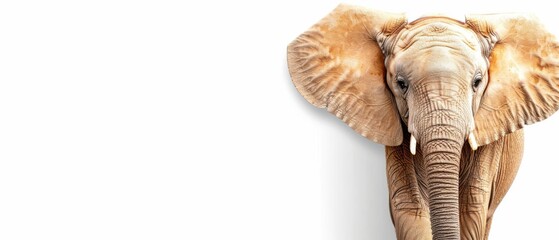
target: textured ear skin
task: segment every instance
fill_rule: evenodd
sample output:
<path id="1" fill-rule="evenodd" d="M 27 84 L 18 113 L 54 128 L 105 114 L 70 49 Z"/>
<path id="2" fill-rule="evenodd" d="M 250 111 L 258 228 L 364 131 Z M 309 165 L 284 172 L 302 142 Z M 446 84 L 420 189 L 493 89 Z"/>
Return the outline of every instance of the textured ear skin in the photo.
<path id="1" fill-rule="evenodd" d="M 406 23 L 405 16 L 401 14 L 393 14 L 368 10 L 362 8 L 345 5 L 340 5 L 327 16 L 293 41 L 288 47 L 288 67 L 294 84 L 300 93 L 312 104 L 320 108 L 325 108 L 346 123 L 357 132 L 371 140 L 389 146 L 396 146 L 401 144 L 403 137 L 402 128 L 395 101 L 385 82 L 384 56 L 379 46 L 386 37 L 398 30 Z"/>
<path id="2" fill-rule="evenodd" d="M 471 15 L 466 17 L 467 23 L 472 29 L 478 33 L 487 46 L 492 47 L 489 57 L 490 64 L 489 73 L 489 81 L 475 118 L 476 129 L 474 134 L 480 145 L 484 145 L 493 142 L 506 134 L 511 133 L 527 124 L 534 123 L 545 119 L 558 110 L 559 106 L 559 46 L 555 37 L 545 29 L 539 21 L 532 15 L 511 14 L 493 14 L 491 15 Z"/>

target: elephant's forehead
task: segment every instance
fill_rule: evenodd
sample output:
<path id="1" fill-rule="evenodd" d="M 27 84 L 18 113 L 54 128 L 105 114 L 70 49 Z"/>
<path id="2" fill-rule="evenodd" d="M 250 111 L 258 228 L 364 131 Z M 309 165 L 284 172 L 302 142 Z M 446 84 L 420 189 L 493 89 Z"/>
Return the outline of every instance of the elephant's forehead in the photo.
<path id="1" fill-rule="evenodd" d="M 479 42 L 474 32 L 457 21 L 446 18 L 442 18 L 430 17 L 431 18 L 419 19 L 409 24 L 400 32 L 398 42 L 395 51 L 403 50 L 411 48 L 425 48 L 435 46 L 446 46 L 451 48 L 477 51 L 480 49 Z"/>

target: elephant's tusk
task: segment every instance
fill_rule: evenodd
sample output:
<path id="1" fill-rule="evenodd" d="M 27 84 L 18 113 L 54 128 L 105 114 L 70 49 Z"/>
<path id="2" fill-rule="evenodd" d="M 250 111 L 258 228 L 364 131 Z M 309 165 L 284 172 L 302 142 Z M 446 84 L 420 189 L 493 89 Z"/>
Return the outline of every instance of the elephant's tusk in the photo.
<path id="1" fill-rule="evenodd" d="M 477 142 L 473 133 L 472 131 L 469 135 L 468 140 L 469 143 L 473 151 L 477 150 L 478 147 Z"/>
<path id="2" fill-rule="evenodd" d="M 412 134 L 411 136 L 410 143 L 410 151 L 412 155 L 415 155 L 416 153 L 416 145 L 417 143 L 415 138 Z"/>

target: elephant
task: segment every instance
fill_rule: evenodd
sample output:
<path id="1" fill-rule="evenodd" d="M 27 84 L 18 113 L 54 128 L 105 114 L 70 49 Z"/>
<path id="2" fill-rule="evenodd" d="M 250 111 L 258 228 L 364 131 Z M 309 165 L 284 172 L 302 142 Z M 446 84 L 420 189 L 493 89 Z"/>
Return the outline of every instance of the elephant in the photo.
<path id="1" fill-rule="evenodd" d="M 533 14 L 467 14 L 464 21 L 437 15 L 427 16 L 408 22 L 405 15 L 342 4 L 288 45 L 287 50 L 288 69 L 294 86 L 304 98 L 316 107 L 325 108 L 358 133 L 372 141 L 385 145 L 386 169 L 391 217 L 398 239 L 487 239 L 495 210 L 512 184 L 522 159 L 524 142 L 523 126 L 544 120 L 559 109 L 559 45 L 555 38 Z"/>

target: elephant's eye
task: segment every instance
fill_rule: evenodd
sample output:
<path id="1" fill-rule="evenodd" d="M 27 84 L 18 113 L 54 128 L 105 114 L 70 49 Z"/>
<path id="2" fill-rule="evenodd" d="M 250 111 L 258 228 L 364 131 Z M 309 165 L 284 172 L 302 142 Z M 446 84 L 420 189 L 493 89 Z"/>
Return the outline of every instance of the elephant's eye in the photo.
<path id="1" fill-rule="evenodd" d="M 402 91 L 403 92 L 405 93 L 406 92 L 408 88 L 408 84 L 403 78 L 399 77 L 397 79 L 397 83 L 399 87 Z"/>
<path id="2" fill-rule="evenodd" d="M 476 91 L 482 82 L 482 77 L 483 76 L 479 75 L 475 77 L 473 83 L 473 90 Z"/>

